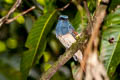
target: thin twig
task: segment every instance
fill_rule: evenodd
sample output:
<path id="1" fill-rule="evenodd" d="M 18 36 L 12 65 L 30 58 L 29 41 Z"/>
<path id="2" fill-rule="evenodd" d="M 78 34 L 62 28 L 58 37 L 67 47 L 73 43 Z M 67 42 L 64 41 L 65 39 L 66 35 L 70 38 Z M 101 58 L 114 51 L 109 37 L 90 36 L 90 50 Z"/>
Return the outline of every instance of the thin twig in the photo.
<path id="1" fill-rule="evenodd" d="M 16 9 L 20 4 L 21 4 L 22 0 L 16 0 L 16 2 L 15 3 L 9 11 L 8 14 L 0 19 L 0 28 L 2 25 L 9 17 Z"/>
<path id="2" fill-rule="evenodd" d="M 9 19 L 5 22 L 8 24 L 15 20 L 19 17 L 33 10 L 34 8 L 35 10 L 35 6 L 32 6 L 32 7 L 23 12 L 17 16 L 11 19 Z"/>
<path id="3" fill-rule="evenodd" d="M 58 8 L 58 10 L 62 11 L 69 7 L 69 6 L 72 1 L 72 0 L 71 1 L 61 8 Z"/>
<path id="4" fill-rule="evenodd" d="M 70 4 L 69 2 L 68 4 L 67 4 L 63 7 L 59 9 L 58 10 L 62 11 L 67 8 Z"/>
<path id="5" fill-rule="evenodd" d="M 21 4 L 22 0 L 16 0 L 15 4 L 14 4 L 6 16 L 7 19 L 17 8 L 20 4 Z"/>
<path id="6" fill-rule="evenodd" d="M 44 9 L 43 6 L 40 5 L 36 0 L 32 0 L 32 1 L 34 4 L 35 6 L 36 4 L 36 8 L 37 8 L 41 11 L 45 10 Z"/>

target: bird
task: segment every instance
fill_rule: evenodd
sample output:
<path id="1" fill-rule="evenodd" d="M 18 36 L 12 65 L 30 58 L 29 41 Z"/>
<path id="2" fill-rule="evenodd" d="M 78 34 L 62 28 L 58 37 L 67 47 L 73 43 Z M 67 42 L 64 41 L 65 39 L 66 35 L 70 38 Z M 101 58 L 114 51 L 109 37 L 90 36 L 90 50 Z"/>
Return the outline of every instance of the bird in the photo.
<path id="1" fill-rule="evenodd" d="M 73 45 L 71 44 L 76 42 L 76 38 L 75 38 L 77 34 L 78 36 L 78 34 L 75 30 L 71 23 L 69 22 L 68 17 L 67 15 L 60 15 L 58 19 L 58 21 L 56 27 L 56 37 L 62 44 L 66 49 L 70 48 L 70 46 Z M 78 50 L 73 57 L 75 61 L 79 61 L 79 63 L 82 59 L 82 54 L 80 50 Z"/>

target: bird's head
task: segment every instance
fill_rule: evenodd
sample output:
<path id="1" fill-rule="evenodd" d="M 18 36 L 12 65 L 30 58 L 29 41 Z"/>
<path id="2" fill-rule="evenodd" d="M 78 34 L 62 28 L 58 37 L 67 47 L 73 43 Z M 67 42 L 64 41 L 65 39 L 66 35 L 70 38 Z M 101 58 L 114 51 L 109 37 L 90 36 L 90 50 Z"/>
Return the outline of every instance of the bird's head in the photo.
<path id="1" fill-rule="evenodd" d="M 59 20 L 68 20 L 68 16 L 64 15 L 60 15 L 59 18 Z"/>

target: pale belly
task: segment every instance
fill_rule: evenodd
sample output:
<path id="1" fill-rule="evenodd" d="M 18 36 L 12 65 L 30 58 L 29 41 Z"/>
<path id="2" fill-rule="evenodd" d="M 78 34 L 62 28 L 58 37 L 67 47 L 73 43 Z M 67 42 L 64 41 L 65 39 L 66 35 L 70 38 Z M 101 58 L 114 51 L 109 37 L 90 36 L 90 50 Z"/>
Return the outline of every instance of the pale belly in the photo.
<path id="1" fill-rule="evenodd" d="M 58 38 L 63 45 L 64 45 L 66 49 L 70 48 L 70 47 L 72 44 L 73 43 L 77 42 L 76 41 L 74 37 L 70 34 L 68 32 L 68 34 L 61 36 L 58 37 Z"/>
<path id="2" fill-rule="evenodd" d="M 73 43 L 77 42 L 76 41 L 74 37 L 69 33 L 68 34 L 61 36 L 58 37 L 58 38 L 62 44 L 63 44 L 66 49 L 70 48 L 70 47 L 72 44 Z M 80 62 L 81 61 L 83 56 L 82 55 L 81 51 L 79 50 L 74 54 L 76 55 L 73 57 L 75 60 L 76 62 L 76 58 L 74 57 L 76 56 L 78 61 Z"/>

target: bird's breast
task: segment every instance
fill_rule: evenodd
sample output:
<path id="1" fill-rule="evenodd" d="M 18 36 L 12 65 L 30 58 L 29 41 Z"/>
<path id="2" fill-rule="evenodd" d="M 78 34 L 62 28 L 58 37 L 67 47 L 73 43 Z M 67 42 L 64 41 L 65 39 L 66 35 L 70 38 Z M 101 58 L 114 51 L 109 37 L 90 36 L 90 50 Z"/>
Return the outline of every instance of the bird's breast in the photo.
<path id="1" fill-rule="evenodd" d="M 72 43 L 76 42 L 75 38 L 69 33 L 67 33 L 67 34 L 59 36 L 58 37 L 58 38 L 60 41 L 65 47 L 66 48 L 71 48 L 69 47 L 73 44 Z"/>

